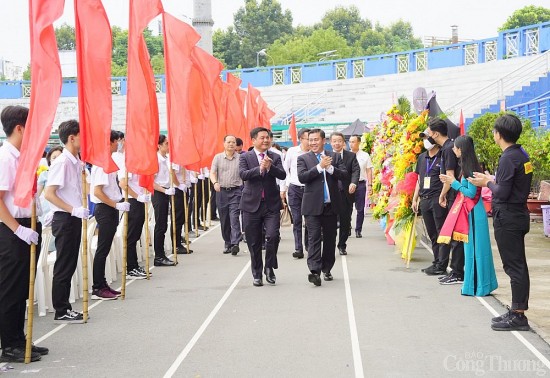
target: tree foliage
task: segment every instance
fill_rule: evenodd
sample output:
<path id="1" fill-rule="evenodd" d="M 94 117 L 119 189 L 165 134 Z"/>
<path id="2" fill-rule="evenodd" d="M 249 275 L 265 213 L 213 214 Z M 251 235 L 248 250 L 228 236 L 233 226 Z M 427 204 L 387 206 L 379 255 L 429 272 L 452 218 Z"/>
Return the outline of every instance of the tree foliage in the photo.
<path id="1" fill-rule="evenodd" d="M 55 29 L 55 32 L 57 44 L 59 50 L 75 50 L 75 28 L 65 23 L 59 27 Z"/>
<path id="2" fill-rule="evenodd" d="M 316 25 L 317 28 L 326 29 L 332 28 L 345 38 L 349 46 L 353 46 L 361 37 L 364 30 L 371 29 L 372 25 L 370 21 L 361 17 L 359 9 L 355 6 L 351 6 L 347 8 L 342 6 L 337 6 L 337 7 L 326 12 L 320 23 Z"/>
<path id="3" fill-rule="evenodd" d="M 518 28 L 526 26 L 540 23 L 550 21 L 550 9 L 533 5 L 529 5 L 515 11 L 506 21 L 499 29 L 499 31 Z"/>

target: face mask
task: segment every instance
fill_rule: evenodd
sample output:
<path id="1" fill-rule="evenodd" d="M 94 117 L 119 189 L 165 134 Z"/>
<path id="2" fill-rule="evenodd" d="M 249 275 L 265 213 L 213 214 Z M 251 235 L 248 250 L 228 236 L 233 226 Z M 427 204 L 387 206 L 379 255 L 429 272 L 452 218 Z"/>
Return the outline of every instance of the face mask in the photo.
<path id="1" fill-rule="evenodd" d="M 118 142 L 117 145 L 117 150 L 118 152 L 122 152 L 123 147 L 123 143 L 122 142 Z"/>
<path id="2" fill-rule="evenodd" d="M 435 141 L 431 142 L 429 139 L 431 139 L 433 140 L 430 136 L 428 139 L 423 139 L 424 148 L 429 151 L 435 147 Z"/>

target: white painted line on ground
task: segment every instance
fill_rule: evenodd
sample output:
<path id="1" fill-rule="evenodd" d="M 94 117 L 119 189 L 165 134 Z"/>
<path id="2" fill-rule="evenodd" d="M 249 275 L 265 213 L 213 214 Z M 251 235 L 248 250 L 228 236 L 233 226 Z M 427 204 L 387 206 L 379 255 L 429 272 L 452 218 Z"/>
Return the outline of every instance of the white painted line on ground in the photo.
<path id="1" fill-rule="evenodd" d="M 234 289 L 239 282 L 250 267 L 251 262 L 249 260 L 223 296 L 211 312 L 188 343 L 164 375 L 165 378 L 172 377 L 176 372 L 179 367 L 184 360 L 197 342 L 223 305 Z"/>
<path id="2" fill-rule="evenodd" d="M 345 287 L 347 306 L 348 316 L 350 331 L 353 355 L 354 362 L 355 376 L 357 378 L 363 378 L 364 374 L 361 354 L 359 344 L 357 328 L 355 318 L 354 310 L 348 271 L 347 265 L 347 261 L 346 256 L 342 256 L 342 265 Z"/>
<path id="3" fill-rule="evenodd" d="M 512 334 L 529 350 L 547 367 L 550 369 L 550 361 L 538 350 L 517 331 L 511 331 Z M 491 314 L 495 316 L 499 316 L 500 315 L 496 310 L 492 308 L 484 298 L 480 297 L 476 297 Z M 431 247 L 422 242 L 425 248 L 433 255 L 433 251 L 432 251 Z M 506 332 L 505 330 L 501 332 Z"/>
<path id="4" fill-rule="evenodd" d="M 528 341 L 517 331 L 510 332 L 541 361 L 546 367 L 550 369 L 550 361 L 539 351 Z M 495 316 L 499 316 L 500 315 L 496 310 L 492 308 L 484 298 L 480 297 L 476 297 L 483 305 L 483 306 L 489 310 L 489 312 Z"/>

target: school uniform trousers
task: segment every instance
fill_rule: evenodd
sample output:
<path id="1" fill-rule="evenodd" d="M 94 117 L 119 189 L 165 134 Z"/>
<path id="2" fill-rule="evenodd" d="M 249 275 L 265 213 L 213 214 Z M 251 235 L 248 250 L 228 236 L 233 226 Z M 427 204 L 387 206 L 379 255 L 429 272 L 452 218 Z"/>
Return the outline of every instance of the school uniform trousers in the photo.
<path id="1" fill-rule="evenodd" d="M 94 210 L 94 215 L 97 222 L 98 232 L 97 247 L 93 263 L 93 289 L 96 290 L 103 288 L 107 286 L 105 275 L 105 270 L 106 260 L 111 249 L 112 244 L 119 222 L 119 213 L 117 209 L 103 203 L 97 203 Z"/>

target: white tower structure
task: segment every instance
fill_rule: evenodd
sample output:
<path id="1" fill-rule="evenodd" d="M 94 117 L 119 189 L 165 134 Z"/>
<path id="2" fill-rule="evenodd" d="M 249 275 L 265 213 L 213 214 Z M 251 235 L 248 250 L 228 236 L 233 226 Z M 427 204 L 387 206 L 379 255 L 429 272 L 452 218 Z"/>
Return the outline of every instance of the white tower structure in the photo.
<path id="1" fill-rule="evenodd" d="M 194 0 L 194 16 L 192 21 L 192 25 L 200 35 L 202 39 L 198 42 L 198 46 L 206 51 L 211 54 L 213 53 L 212 36 L 212 31 L 214 23 L 212 17 L 212 13 L 211 0 Z"/>

